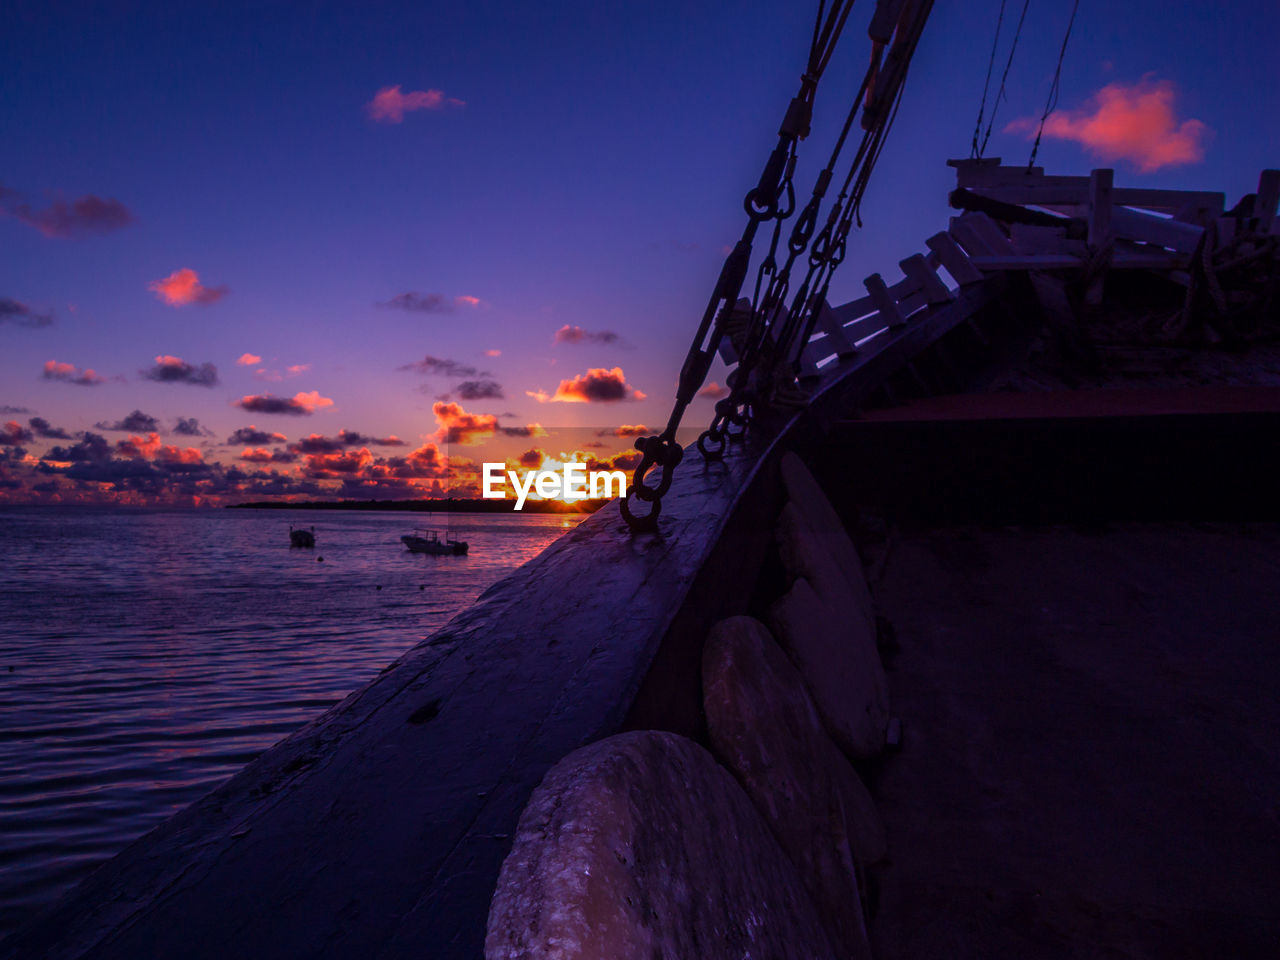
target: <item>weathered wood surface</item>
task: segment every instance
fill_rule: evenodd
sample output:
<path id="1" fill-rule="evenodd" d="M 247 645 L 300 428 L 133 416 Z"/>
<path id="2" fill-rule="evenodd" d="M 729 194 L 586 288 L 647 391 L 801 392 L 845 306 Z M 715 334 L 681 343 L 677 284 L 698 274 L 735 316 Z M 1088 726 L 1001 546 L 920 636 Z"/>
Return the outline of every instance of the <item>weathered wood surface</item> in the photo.
<path id="1" fill-rule="evenodd" d="M 670 733 L 634 732 L 616 736 L 578 750 L 558 763 L 540 784 L 521 817 L 513 850 L 503 865 L 488 922 L 486 960 L 649 960 L 656 958 L 715 960 L 768 957 L 820 960 L 837 958 L 797 871 L 754 806 L 733 777 L 696 743 Z"/>
<path id="2" fill-rule="evenodd" d="M 915 353 L 964 321 L 1004 289 L 1000 277 L 963 289 L 956 299 L 876 338 L 854 357 L 823 369 L 809 407 L 772 425 L 772 440 L 734 448 L 724 463 L 706 464 L 691 450 L 664 501 L 659 534 L 631 536 L 612 503 L 479 598 L 476 604 L 398 659 L 373 682 L 267 752 L 217 790 L 138 840 L 0 946 L 4 958 L 271 957 L 418 957 L 429 947 L 444 955 L 476 956 L 480 951 L 489 899 L 523 804 L 548 768 L 575 749 L 620 729 L 660 646 L 690 607 L 690 588 L 735 521 L 736 506 L 761 475 L 774 468 L 772 453 L 781 442 L 832 423 Z"/>
<path id="3" fill-rule="evenodd" d="M 711 747 L 752 800 L 797 870 L 833 941 L 847 957 L 869 957 L 854 854 L 857 833 L 845 816 L 846 805 L 834 780 L 836 764 L 847 764 L 825 733 L 799 675 L 762 623 L 750 617 L 734 617 L 717 624 L 707 641 L 703 659 L 704 694 Z M 851 795 L 846 806 L 852 808 L 867 797 Z"/>

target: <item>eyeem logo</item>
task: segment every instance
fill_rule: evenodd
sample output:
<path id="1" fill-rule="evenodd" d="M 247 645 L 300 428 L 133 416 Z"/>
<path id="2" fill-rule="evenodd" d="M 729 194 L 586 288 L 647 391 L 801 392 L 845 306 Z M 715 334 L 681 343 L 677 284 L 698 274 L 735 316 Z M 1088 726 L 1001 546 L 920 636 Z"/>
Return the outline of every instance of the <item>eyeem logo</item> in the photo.
<path id="1" fill-rule="evenodd" d="M 506 499 L 503 488 L 509 482 L 516 495 L 515 510 L 520 511 L 531 492 L 543 499 L 560 499 L 568 503 L 584 499 L 607 499 L 624 494 L 626 490 L 626 475 L 622 470 L 586 472 L 586 463 L 566 463 L 561 472 L 550 470 L 527 470 L 522 484 L 517 471 L 504 470 L 505 463 L 484 462 L 483 466 L 483 498 L 488 499 Z"/>

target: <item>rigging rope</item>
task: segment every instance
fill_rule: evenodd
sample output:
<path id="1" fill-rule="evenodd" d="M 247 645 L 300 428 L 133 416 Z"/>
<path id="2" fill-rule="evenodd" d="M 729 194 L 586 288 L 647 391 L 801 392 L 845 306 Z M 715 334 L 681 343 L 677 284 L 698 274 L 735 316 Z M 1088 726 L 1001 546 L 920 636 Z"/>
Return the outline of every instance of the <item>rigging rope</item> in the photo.
<path id="1" fill-rule="evenodd" d="M 971 144 L 971 158 L 977 158 L 981 156 L 978 143 L 992 74 L 1001 30 L 1006 7 L 1007 0 L 1001 0 L 997 23 L 981 100 Z"/>
<path id="2" fill-rule="evenodd" d="M 717 403 L 713 424 L 698 438 L 699 449 L 707 459 L 719 459 L 723 454 L 726 440 L 738 436 L 729 432 L 730 423 L 745 428 L 749 421 L 748 413 L 761 400 L 777 400 L 795 380 L 798 359 L 791 356 L 795 345 L 809 340 L 825 300 L 834 270 L 844 261 L 847 236 L 855 218 L 861 226 L 859 212 L 864 193 L 896 115 L 910 63 L 934 0 L 920 0 L 904 11 L 901 4 L 893 4 L 892 20 L 906 19 L 906 29 L 901 23 L 881 77 L 880 50 L 876 49 L 827 165 L 818 177 L 813 196 L 791 234 L 790 255 L 781 271 L 772 262 L 772 248 L 758 275 L 748 332 L 738 366 L 730 378 L 731 394 Z M 795 260 L 805 251 L 817 221 L 819 203 L 825 193 L 864 96 L 868 97 L 863 113 L 864 136 L 822 230 L 813 239 L 807 272 L 786 314 L 781 318 Z M 881 23 L 881 31 L 872 30 L 873 40 L 888 41 L 894 26 Z M 764 274 L 772 274 L 762 302 L 758 296 Z"/>
<path id="3" fill-rule="evenodd" d="M 982 157 L 993 128 L 996 113 L 1002 100 L 1006 99 L 1005 93 L 1006 83 L 1016 50 L 1029 5 L 1030 0 L 1025 0 L 1022 9 L 1012 41 L 1007 61 L 1001 78 L 1001 82 L 993 105 L 987 128 L 978 151 L 978 156 Z"/>
<path id="4" fill-rule="evenodd" d="M 642 455 L 629 489 L 621 502 L 622 513 L 633 530 L 655 529 L 661 501 L 673 480 L 673 472 L 684 452 L 674 438 L 684 413 L 705 380 L 746 277 L 751 258 L 752 244 L 761 223 L 774 219 L 782 219 L 790 215 L 797 141 L 808 137 L 817 85 L 831 58 L 852 7 L 853 0 L 838 0 L 828 9 L 826 0 L 820 0 L 809 56 L 799 91 L 789 104 L 779 130 L 779 138 L 755 187 L 743 198 L 748 222 L 739 240 L 725 260 L 680 373 L 675 404 L 663 433 L 638 439 L 635 445 Z M 632 512 L 629 502 L 632 495 L 651 504 L 649 513 L 641 516 Z M 644 483 L 648 472 L 658 466 L 662 474 L 655 486 Z M 784 197 L 789 198 L 786 210 L 779 205 Z"/>
<path id="5" fill-rule="evenodd" d="M 1074 0 L 1072 10 L 1064 36 L 1045 108 L 1042 114 L 1028 164 L 1029 171 L 1034 164 L 1047 118 L 1057 105 L 1060 88 L 1060 76 L 1067 47 L 1079 6 L 1079 0 Z"/>

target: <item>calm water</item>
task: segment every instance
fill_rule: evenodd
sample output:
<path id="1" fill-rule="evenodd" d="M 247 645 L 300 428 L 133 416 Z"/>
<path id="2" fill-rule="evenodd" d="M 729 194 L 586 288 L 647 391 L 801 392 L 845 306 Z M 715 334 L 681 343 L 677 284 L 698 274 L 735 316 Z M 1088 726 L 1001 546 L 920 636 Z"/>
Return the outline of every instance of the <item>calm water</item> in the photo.
<path id="1" fill-rule="evenodd" d="M 576 520 L 534 515 L 454 515 L 450 531 L 471 543 L 466 558 L 408 554 L 398 540 L 422 515 L 285 511 L 136 512 L 39 509 L 0 510 L 0 936 L 162 819 L 200 797 L 262 751 L 370 679 L 387 663 L 440 626 L 491 584 L 540 551 Z M 316 529 L 315 550 L 288 549 L 289 522 Z"/>

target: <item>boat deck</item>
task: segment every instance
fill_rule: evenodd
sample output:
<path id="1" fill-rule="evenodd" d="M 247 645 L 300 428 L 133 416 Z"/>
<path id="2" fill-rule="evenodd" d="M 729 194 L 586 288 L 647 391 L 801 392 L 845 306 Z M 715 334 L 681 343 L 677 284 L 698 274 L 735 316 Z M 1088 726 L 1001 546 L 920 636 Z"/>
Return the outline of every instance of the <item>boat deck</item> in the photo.
<path id="1" fill-rule="evenodd" d="M 1274 957 L 1280 937 L 1280 758 L 1274 750 L 1280 703 L 1274 692 L 1280 663 L 1274 584 L 1280 581 L 1280 524 L 1128 523 L 1083 530 L 1066 527 L 950 527 L 905 534 L 892 541 L 875 594 L 901 645 L 889 671 L 891 702 L 904 723 L 902 752 L 885 760 L 874 789 L 890 840 L 890 864 L 879 872 L 878 911 L 872 926 L 873 954 L 880 960 L 913 957 Z"/>

